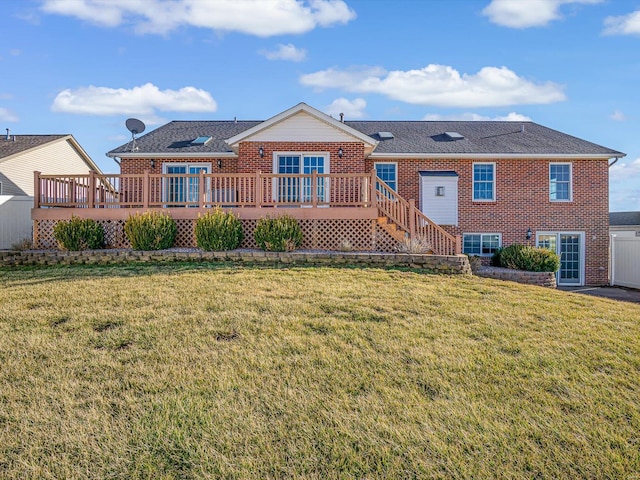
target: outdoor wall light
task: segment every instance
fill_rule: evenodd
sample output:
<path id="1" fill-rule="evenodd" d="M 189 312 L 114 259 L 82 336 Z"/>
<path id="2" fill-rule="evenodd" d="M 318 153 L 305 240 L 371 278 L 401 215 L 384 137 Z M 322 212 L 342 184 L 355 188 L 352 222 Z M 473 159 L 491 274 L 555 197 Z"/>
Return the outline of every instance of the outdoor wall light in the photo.
<path id="1" fill-rule="evenodd" d="M 264 149 L 261 145 L 261 147 L 259 147 L 259 154 L 262 159 L 264 156 Z"/>
<path id="2" fill-rule="evenodd" d="M 532 238 L 532 230 L 529 228 L 526 233 L 526 239 L 529 240 Z"/>
<path id="3" fill-rule="evenodd" d="M 343 157 L 343 152 L 344 154 L 342 147 L 340 147 L 338 151 L 338 157 L 341 158 Z"/>
<path id="4" fill-rule="evenodd" d="M 217 165 L 220 170 L 222 167 L 222 160 L 220 159 L 217 160 Z"/>
<path id="5" fill-rule="evenodd" d="M 155 159 L 151 159 L 150 164 L 152 169 L 156 168 L 155 167 Z"/>

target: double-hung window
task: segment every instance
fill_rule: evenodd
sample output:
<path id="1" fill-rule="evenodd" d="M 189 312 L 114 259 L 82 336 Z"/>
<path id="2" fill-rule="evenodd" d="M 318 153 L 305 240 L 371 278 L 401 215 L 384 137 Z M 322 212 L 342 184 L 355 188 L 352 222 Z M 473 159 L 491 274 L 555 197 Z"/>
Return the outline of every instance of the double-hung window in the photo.
<path id="1" fill-rule="evenodd" d="M 497 248 L 501 247 L 501 235 L 496 233 L 486 233 L 484 234 L 463 234 L 463 253 L 471 255 L 485 256 L 489 256 L 494 254 Z"/>
<path id="2" fill-rule="evenodd" d="M 397 163 L 375 163 L 375 168 L 377 177 L 387 184 L 392 190 L 397 192 Z"/>
<path id="3" fill-rule="evenodd" d="M 473 201 L 495 201 L 495 163 L 473 163 Z"/>
<path id="4" fill-rule="evenodd" d="M 570 163 L 551 163 L 549 166 L 549 197 L 550 201 L 572 201 L 572 171 Z"/>

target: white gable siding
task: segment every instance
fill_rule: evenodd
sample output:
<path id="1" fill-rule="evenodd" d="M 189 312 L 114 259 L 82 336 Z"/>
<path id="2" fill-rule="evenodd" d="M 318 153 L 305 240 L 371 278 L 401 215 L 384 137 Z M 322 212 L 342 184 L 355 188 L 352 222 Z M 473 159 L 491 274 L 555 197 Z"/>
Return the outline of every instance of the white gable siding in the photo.
<path id="1" fill-rule="evenodd" d="M 3 192 L 18 195 L 34 196 L 34 171 L 40 171 L 44 174 L 79 174 L 88 173 L 90 169 L 80 155 L 67 140 L 59 140 L 23 153 L 0 163 L 0 172 L 10 180 L 18 190 L 11 192 Z"/>
<path id="2" fill-rule="evenodd" d="M 458 176 L 421 176 L 421 211 L 434 222 L 441 225 L 458 225 Z M 443 191 L 444 195 L 438 197 L 437 192 L 438 187 L 443 187 Z"/>
<path id="3" fill-rule="evenodd" d="M 305 112 L 300 112 L 270 127 L 265 129 L 246 139 L 250 141 L 278 142 L 350 142 L 359 141 L 356 138 L 326 123 L 319 120 Z"/>

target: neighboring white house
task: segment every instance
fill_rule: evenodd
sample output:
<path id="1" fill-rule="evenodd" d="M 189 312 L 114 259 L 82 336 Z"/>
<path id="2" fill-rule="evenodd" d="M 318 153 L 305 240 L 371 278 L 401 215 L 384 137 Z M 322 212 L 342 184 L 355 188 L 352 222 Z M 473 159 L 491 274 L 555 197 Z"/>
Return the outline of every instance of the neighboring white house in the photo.
<path id="1" fill-rule="evenodd" d="M 50 174 L 77 174 L 91 171 L 100 172 L 99 168 L 71 135 L 12 135 L 8 133 L 0 139 L 0 249 L 9 249 L 13 244 L 32 237 L 31 209 L 33 205 L 34 183 L 34 171 L 40 171 Z"/>
<path id="2" fill-rule="evenodd" d="M 628 237 L 640 237 L 640 211 L 632 211 L 630 212 L 613 212 L 609 213 L 609 228 L 610 234 L 614 234 L 619 237 L 621 236 Z"/>
<path id="3" fill-rule="evenodd" d="M 610 220 L 610 228 L 611 240 L 610 247 L 611 251 L 610 270 L 610 283 L 613 285 L 618 285 L 635 288 L 640 288 L 640 211 L 634 211 L 632 212 L 613 212 L 609 214 Z"/>

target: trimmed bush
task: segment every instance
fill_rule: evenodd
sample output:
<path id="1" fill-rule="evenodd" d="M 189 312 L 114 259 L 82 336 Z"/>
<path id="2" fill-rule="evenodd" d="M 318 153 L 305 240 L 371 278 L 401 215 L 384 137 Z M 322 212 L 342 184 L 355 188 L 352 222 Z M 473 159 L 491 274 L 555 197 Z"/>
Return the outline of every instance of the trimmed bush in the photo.
<path id="1" fill-rule="evenodd" d="M 172 247 L 177 233 L 177 227 L 175 221 L 167 214 L 155 212 L 147 212 L 143 214 L 138 213 L 129 216 L 125 223 L 124 228 L 125 233 L 134 250 L 160 250 Z"/>
<path id="2" fill-rule="evenodd" d="M 197 246 L 206 251 L 221 251 L 230 250 L 238 248 L 244 237 L 242 227 L 242 223 L 233 213 L 225 212 L 220 208 L 216 208 L 213 212 L 208 212 L 198 218 L 195 225 L 195 231 Z"/>
<path id="3" fill-rule="evenodd" d="M 53 233 L 60 249 L 64 250 L 75 251 L 91 249 L 100 249 L 104 247 L 104 232 L 103 228 L 99 223 L 92 219 L 82 219 L 73 215 L 70 221 L 64 221 L 64 220 L 57 222 L 53 229 Z"/>
<path id="4" fill-rule="evenodd" d="M 496 259 L 498 266 L 514 269 L 537 272 L 556 272 L 560 267 L 560 257 L 555 253 L 547 249 L 528 246 L 518 244 L 514 244 L 498 250 L 492 259 L 492 265 Z"/>
<path id="5" fill-rule="evenodd" d="M 258 220 L 254 233 L 254 237 L 257 244 L 260 248 L 266 251 L 292 251 L 298 248 L 302 245 L 303 235 L 297 220 L 287 215 L 284 215 L 273 218 L 266 217 Z"/>

